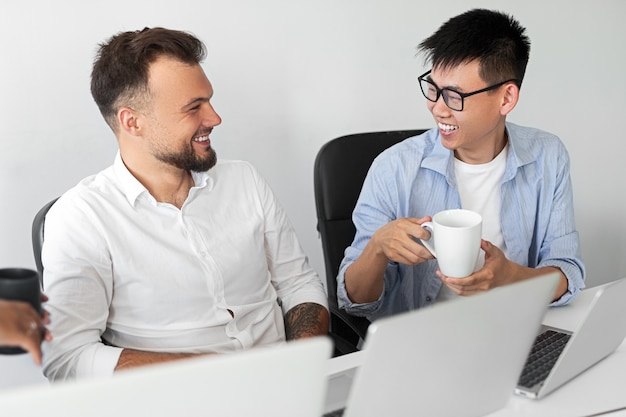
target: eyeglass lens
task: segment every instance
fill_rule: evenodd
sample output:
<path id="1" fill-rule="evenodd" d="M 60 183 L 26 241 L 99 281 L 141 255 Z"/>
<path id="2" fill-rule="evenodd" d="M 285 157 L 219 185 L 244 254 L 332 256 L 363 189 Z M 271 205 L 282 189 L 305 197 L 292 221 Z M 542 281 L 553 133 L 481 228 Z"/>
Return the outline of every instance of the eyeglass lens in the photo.
<path id="1" fill-rule="evenodd" d="M 427 80 L 422 78 L 420 81 L 420 86 L 422 91 L 424 95 L 429 101 L 436 102 L 441 94 L 446 105 L 453 110 L 459 111 L 463 109 L 463 97 L 456 92 L 451 90 L 445 89 L 441 90 L 431 82 Z"/>

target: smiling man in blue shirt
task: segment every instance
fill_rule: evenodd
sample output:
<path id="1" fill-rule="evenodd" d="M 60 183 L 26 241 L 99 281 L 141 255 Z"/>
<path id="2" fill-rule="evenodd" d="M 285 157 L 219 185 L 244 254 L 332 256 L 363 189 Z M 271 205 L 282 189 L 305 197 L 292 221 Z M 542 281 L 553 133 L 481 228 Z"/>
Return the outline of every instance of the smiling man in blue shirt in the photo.
<path id="1" fill-rule="evenodd" d="M 569 303 L 584 287 L 584 266 L 580 255 L 578 234 L 575 228 L 568 153 L 559 138 L 547 132 L 507 123 L 506 117 L 516 106 L 529 55 L 530 43 L 523 27 L 513 18 L 503 13 L 476 8 L 451 19 L 419 45 L 433 69 L 419 77 L 420 86 L 437 126 L 422 135 L 408 139 L 382 153 L 371 166 L 352 218 L 357 230 L 353 244 L 347 249 L 337 278 L 339 304 L 352 314 L 374 318 L 414 309 L 442 300 L 478 293 L 499 286 L 555 271 L 561 272 L 561 280 L 554 296 L 553 306 Z M 437 268 L 436 260 L 416 239 L 429 239 L 429 233 L 420 226 L 438 211 L 463 207 L 483 215 L 483 236 L 481 256 L 474 273 L 464 278 L 445 277 Z"/>

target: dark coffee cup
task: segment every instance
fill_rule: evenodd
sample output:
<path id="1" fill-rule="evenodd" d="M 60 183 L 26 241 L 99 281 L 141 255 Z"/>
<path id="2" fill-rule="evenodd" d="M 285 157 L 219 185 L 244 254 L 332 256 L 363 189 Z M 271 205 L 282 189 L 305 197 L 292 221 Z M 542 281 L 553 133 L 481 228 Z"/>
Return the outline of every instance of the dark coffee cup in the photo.
<path id="1" fill-rule="evenodd" d="M 37 312 L 41 315 L 41 292 L 38 272 L 30 269 L 20 268 L 5 268 L 0 270 L 0 299 L 18 301 L 22 301 L 30 303 Z M 0 347 L 0 354 L 18 354 L 26 352 L 22 349 L 17 347 Z"/>

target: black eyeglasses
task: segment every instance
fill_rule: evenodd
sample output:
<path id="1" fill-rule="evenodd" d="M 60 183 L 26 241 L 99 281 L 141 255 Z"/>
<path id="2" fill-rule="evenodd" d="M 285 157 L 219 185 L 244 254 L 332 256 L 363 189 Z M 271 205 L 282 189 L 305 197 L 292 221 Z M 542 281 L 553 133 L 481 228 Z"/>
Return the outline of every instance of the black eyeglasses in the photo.
<path id="1" fill-rule="evenodd" d="M 519 87 L 519 81 L 516 79 L 510 79 L 482 89 L 468 93 L 461 93 L 455 90 L 446 87 L 441 89 L 430 80 L 426 78 L 431 72 L 433 70 L 430 70 L 418 77 L 421 90 L 425 98 L 431 102 L 435 102 L 442 96 L 445 103 L 449 108 L 455 111 L 462 111 L 464 108 L 464 99 L 470 96 L 489 91 L 494 90 L 503 85 L 509 82 L 515 82 Z"/>

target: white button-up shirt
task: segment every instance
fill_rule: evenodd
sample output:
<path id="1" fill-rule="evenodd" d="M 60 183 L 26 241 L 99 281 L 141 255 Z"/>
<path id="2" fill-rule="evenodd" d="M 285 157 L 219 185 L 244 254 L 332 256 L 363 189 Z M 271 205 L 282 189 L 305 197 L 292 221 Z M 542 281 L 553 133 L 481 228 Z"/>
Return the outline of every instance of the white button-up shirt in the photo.
<path id="1" fill-rule="evenodd" d="M 322 282 L 309 265 L 290 222 L 267 184 L 249 163 L 238 161 L 221 161 L 206 173 L 192 173 L 195 183 L 181 209 L 169 204 L 157 202 L 126 168 L 118 154 L 113 166 L 80 182 L 57 201 L 46 217 L 42 257 L 44 268 L 44 289 L 50 299 L 45 308 L 51 313 L 53 342 L 44 344 L 44 372 L 51 380 L 113 373 L 122 348 L 164 352 L 229 352 L 286 340 L 282 315 L 298 304 L 310 302 L 328 306 Z M 112 346 L 102 344 L 101 337 Z"/>

